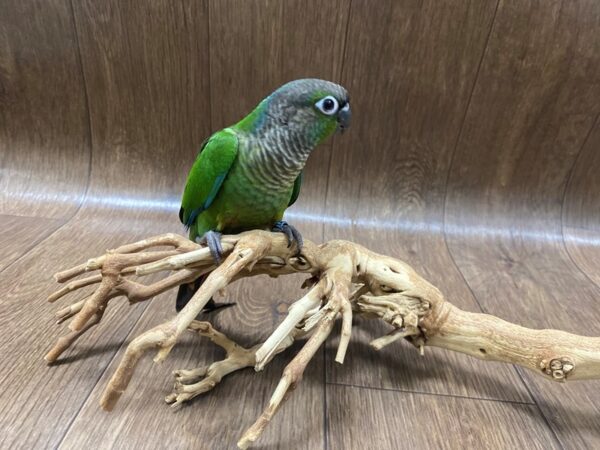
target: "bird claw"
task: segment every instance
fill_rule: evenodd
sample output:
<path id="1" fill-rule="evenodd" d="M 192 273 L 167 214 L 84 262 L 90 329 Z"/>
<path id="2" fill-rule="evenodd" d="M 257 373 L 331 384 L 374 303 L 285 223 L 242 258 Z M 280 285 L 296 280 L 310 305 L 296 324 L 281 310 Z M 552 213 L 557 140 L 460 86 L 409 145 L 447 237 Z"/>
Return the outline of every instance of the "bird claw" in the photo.
<path id="1" fill-rule="evenodd" d="M 212 230 L 207 232 L 201 237 L 195 239 L 196 243 L 204 245 L 208 247 L 211 254 L 216 265 L 220 265 L 223 259 L 222 234 Z M 183 285 L 181 286 L 176 301 L 176 308 L 177 312 L 181 311 L 204 282 L 208 275 L 202 275 L 192 283 L 190 283 L 185 290 Z M 202 315 L 208 313 L 218 311 L 235 305 L 235 303 L 217 303 L 211 298 L 197 317 L 198 320 L 202 320 Z"/>
<path id="2" fill-rule="evenodd" d="M 217 265 L 220 265 L 222 261 L 223 251 L 221 242 L 222 234 L 218 232 L 212 230 L 207 232 L 199 239 L 197 239 L 197 243 L 207 245 L 214 260 Z"/>
<path id="3" fill-rule="evenodd" d="M 285 234 L 288 240 L 288 249 L 295 243 L 297 247 L 298 253 L 302 250 L 303 244 L 303 239 L 301 234 L 296 228 L 289 224 L 285 221 L 277 221 L 273 226 L 272 231 L 277 232 L 281 232 Z"/>

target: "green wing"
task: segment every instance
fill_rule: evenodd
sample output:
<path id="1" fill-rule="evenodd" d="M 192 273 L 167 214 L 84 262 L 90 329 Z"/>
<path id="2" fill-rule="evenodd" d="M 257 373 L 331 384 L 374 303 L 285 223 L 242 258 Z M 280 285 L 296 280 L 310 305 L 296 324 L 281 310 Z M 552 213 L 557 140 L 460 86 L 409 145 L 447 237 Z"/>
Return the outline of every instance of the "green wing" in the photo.
<path id="1" fill-rule="evenodd" d="M 203 145 L 189 173 L 182 199 L 179 217 L 182 223 L 188 228 L 192 226 L 199 214 L 209 208 L 217 195 L 223 183 L 238 154 L 238 140 L 236 135 L 231 129 L 224 129 L 211 136 Z"/>
<path id="2" fill-rule="evenodd" d="M 289 206 L 293 205 L 296 201 L 300 193 L 301 186 L 303 177 L 303 172 L 300 172 L 294 183 L 294 184 L 290 200 L 288 206 Z"/>

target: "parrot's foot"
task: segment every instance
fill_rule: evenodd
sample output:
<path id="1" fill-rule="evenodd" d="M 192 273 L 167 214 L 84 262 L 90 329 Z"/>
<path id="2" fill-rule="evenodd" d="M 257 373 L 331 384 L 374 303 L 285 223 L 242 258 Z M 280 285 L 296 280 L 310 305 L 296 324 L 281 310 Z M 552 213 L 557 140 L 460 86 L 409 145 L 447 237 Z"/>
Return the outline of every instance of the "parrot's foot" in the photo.
<path id="1" fill-rule="evenodd" d="M 179 407 L 185 402 L 214 388 L 221 380 L 225 376 L 232 372 L 245 368 L 254 366 L 256 360 L 255 354 L 261 343 L 249 349 L 242 347 L 214 328 L 207 322 L 193 321 L 188 328 L 202 336 L 207 337 L 226 351 L 225 359 L 213 363 L 209 366 L 188 370 L 178 370 L 173 372 L 175 379 L 174 391 L 166 397 L 165 401 L 175 408 Z"/>
<path id="2" fill-rule="evenodd" d="M 212 230 L 205 233 L 201 238 L 197 239 L 197 243 L 207 245 L 214 260 L 217 265 L 220 265 L 222 261 L 223 251 L 222 243 L 221 242 L 222 234 L 218 232 Z"/>
<path id="3" fill-rule="evenodd" d="M 272 231 L 277 232 L 281 232 L 285 234 L 288 240 L 288 249 L 295 243 L 299 254 L 302 249 L 303 245 L 303 239 L 301 234 L 296 228 L 289 224 L 285 221 L 278 221 L 273 225 Z"/>

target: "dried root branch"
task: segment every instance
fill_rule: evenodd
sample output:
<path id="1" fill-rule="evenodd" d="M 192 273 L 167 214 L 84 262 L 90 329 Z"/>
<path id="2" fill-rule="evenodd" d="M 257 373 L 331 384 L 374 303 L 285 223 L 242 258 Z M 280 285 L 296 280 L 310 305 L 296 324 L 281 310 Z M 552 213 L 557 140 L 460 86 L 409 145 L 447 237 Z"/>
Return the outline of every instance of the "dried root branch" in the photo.
<path id="1" fill-rule="evenodd" d="M 93 284 L 100 284 L 91 296 L 57 312 L 56 316 L 59 324 L 70 317 L 74 317 L 68 327 L 72 331 L 61 338 L 45 357 L 47 362 L 52 363 L 83 334 L 92 327 L 100 322 L 109 301 L 117 296 L 124 295 L 133 303 L 146 300 L 183 283 L 192 281 L 200 275 L 193 271 L 181 271 L 159 282 L 149 286 L 141 285 L 126 277 L 135 273 L 137 266 L 164 259 L 182 253 L 186 253 L 196 250 L 198 246 L 181 236 L 170 234 L 166 234 L 119 247 L 98 258 L 91 259 L 86 263 L 56 274 L 55 279 L 62 283 L 87 272 L 98 270 L 101 272 L 89 277 L 73 281 L 48 297 L 48 302 L 54 302 L 69 293 Z M 171 250 L 142 251 L 150 248 L 172 246 Z"/>
<path id="2" fill-rule="evenodd" d="M 282 378 L 263 413 L 238 442 L 239 448 L 246 448 L 259 437 L 290 391 L 299 383 L 308 364 L 330 334 L 336 321 L 341 318 L 342 326 L 336 361 L 343 364 L 352 330 L 352 316 L 356 314 L 385 321 L 391 327 L 389 333 L 372 341 L 371 345 L 376 351 L 401 339 L 414 345 L 423 354 L 426 345 L 458 351 L 483 359 L 518 364 L 554 381 L 600 378 L 600 338 L 584 337 L 554 330 L 533 330 L 509 323 L 490 315 L 465 312 L 445 301 L 440 291 L 423 279 L 407 264 L 346 241 L 334 241 L 318 246 L 306 240 L 301 255 L 295 255 L 282 234 L 255 231 L 222 238 L 225 260 L 218 266 L 214 265 L 208 249 L 175 234 L 162 235 L 120 247 L 86 263 L 56 275 L 57 282 L 66 282 L 89 271 L 100 271 L 88 277 L 74 280 L 48 298 L 52 302 L 83 287 L 99 284 L 92 295 L 60 310 L 56 316 L 59 323 L 71 318 L 70 332 L 61 338 L 45 357 L 52 363 L 83 334 L 100 321 L 110 300 L 123 295 L 132 303 L 140 302 L 208 273 L 208 277 L 183 310 L 174 318 L 140 335 L 129 344 L 101 399 L 101 406 L 108 410 L 113 408 L 130 381 L 138 361 L 149 350 L 157 350 L 155 361 L 163 361 L 185 330 L 190 329 L 225 349 L 227 356 L 205 368 L 175 371 L 175 391 L 165 399 L 175 407 L 211 389 L 230 373 L 248 367 L 260 370 L 277 354 L 289 347 L 297 339 L 308 334 L 306 343 L 284 370 Z M 310 274 L 305 285 L 311 286 L 307 294 L 291 306 L 287 316 L 264 343 L 248 348 L 241 347 L 207 323 L 194 320 L 214 294 L 239 278 L 261 274 L 276 276 L 299 272 Z M 161 271 L 173 272 L 161 281 L 146 285 L 133 278 Z"/>
<path id="3" fill-rule="evenodd" d="M 193 321 L 188 328 L 201 336 L 207 337 L 226 351 L 225 359 L 213 363 L 209 366 L 187 370 L 176 370 L 173 374 L 175 378 L 174 392 L 166 397 L 165 401 L 175 408 L 180 406 L 191 399 L 212 389 L 221 381 L 223 377 L 235 371 L 250 367 L 254 367 L 256 363 L 256 352 L 262 344 L 258 344 L 248 349 L 239 345 L 217 330 L 208 322 Z M 275 350 L 274 354 L 279 353 L 289 347 L 294 341 L 294 337 L 301 333 L 301 330 L 296 330 L 286 339 L 281 341 Z"/>

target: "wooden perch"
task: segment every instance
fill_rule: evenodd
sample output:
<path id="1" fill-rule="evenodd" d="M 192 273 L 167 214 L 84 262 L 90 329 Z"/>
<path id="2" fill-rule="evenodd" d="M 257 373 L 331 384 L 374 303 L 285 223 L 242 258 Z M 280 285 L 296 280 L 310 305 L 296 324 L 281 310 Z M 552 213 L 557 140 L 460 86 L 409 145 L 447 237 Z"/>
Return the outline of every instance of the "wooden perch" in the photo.
<path id="1" fill-rule="evenodd" d="M 99 284 L 95 292 L 88 298 L 60 310 L 57 314 L 58 324 L 72 317 L 69 333 L 61 337 L 45 358 L 49 363 L 53 362 L 88 329 L 99 323 L 110 300 L 123 294 L 132 303 L 148 300 L 158 294 L 209 273 L 206 280 L 183 310 L 171 320 L 143 333 L 131 342 L 103 394 L 100 406 L 111 411 L 127 387 L 139 360 L 147 350 L 156 349 L 155 361 L 164 360 L 185 330 L 189 328 L 227 350 L 226 358 L 205 368 L 175 371 L 175 391 L 165 399 L 175 407 L 213 388 L 227 374 L 250 366 L 259 371 L 275 356 L 303 336 L 309 336 L 307 342 L 285 369 L 280 382 L 263 413 L 238 442 L 239 448 L 246 448 L 259 437 L 290 391 L 301 379 L 307 365 L 332 331 L 335 321 L 341 318 L 342 326 L 336 361 L 343 363 L 352 330 L 352 315 L 357 314 L 385 321 L 392 327 L 390 333 L 371 342 L 376 351 L 400 339 L 408 340 L 423 353 L 425 346 L 435 346 L 468 354 L 485 360 L 506 362 L 523 366 L 548 379 L 560 382 L 600 378 L 600 338 L 585 337 L 554 330 L 533 330 L 509 323 L 490 315 L 462 311 L 446 301 L 440 291 L 418 275 L 409 265 L 390 257 L 378 254 L 352 242 L 337 240 L 319 246 L 307 240 L 298 256 L 282 234 L 263 231 L 253 231 L 223 238 L 223 247 L 226 258 L 219 266 L 215 265 L 208 249 L 177 235 L 167 234 L 120 247 L 86 263 L 56 275 L 57 281 L 64 282 L 90 271 L 100 270 L 99 274 L 72 281 L 48 298 L 51 302 L 84 286 Z M 308 274 L 309 292 L 290 307 L 288 315 L 264 343 L 248 349 L 241 347 L 207 323 L 194 320 L 214 294 L 239 278 L 261 274 L 276 276 L 300 272 Z M 161 271 L 173 272 L 161 281 L 148 285 L 132 280 L 132 276 L 141 276 Z M 148 250 L 155 247 L 169 247 L 167 250 Z"/>

